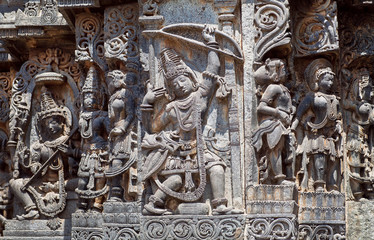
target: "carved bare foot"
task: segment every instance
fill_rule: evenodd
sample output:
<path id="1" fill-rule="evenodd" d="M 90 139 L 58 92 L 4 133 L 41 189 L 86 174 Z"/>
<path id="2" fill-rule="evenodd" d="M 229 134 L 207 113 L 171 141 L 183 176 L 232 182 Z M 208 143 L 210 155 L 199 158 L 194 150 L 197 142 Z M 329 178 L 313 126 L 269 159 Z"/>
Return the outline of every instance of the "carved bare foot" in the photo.
<path id="1" fill-rule="evenodd" d="M 231 214 L 231 212 L 233 209 L 232 207 L 228 207 L 223 204 L 218 206 L 214 209 L 213 208 L 212 214 L 215 215 L 220 215 Z"/>
<path id="2" fill-rule="evenodd" d="M 26 220 L 37 219 L 39 216 L 39 212 L 36 210 L 31 210 L 27 213 L 22 215 L 18 215 L 16 216 L 17 220 Z"/>
<path id="3" fill-rule="evenodd" d="M 173 213 L 169 211 L 170 210 L 160 208 L 156 208 L 152 202 L 150 202 L 144 205 L 143 214 L 146 215 L 170 215 Z"/>

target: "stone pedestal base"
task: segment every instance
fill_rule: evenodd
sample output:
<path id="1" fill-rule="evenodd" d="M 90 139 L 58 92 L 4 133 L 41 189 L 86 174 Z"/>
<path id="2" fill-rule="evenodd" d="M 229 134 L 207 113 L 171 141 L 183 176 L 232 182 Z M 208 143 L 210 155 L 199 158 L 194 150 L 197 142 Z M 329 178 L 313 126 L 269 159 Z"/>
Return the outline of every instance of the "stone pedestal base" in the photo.
<path id="1" fill-rule="evenodd" d="M 358 202 L 348 201 L 346 202 L 347 206 L 347 239 L 368 240 L 374 240 L 374 236 L 372 226 L 374 226 L 374 201 L 362 201 Z"/>
<path id="2" fill-rule="evenodd" d="M 97 239 L 103 239 L 104 236 L 102 232 L 102 227 L 103 221 L 102 214 L 97 212 L 86 212 L 84 213 L 76 213 L 72 214 L 72 235 L 71 239 L 74 240 L 86 240 L 95 239 L 94 236 Z"/>
<path id="3" fill-rule="evenodd" d="M 340 193 L 308 192 L 306 193 L 299 193 L 299 216 L 298 214 L 299 222 L 299 240 L 316 239 L 339 239 L 337 240 L 345 239 L 345 195 Z M 360 239 L 355 237 L 351 239 Z"/>
<path id="4" fill-rule="evenodd" d="M 102 227 L 105 240 L 111 240 L 130 239 L 135 240 L 140 239 L 139 237 L 141 208 L 140 204 L 135 202 L 106 202 L 103 206 L 103 223 Z"/>
<path id="5" fill-rule="evenodd" d="M 15 220 L 6 220 L 3 233 L 3 237 L 0 237 L 1 240 L 61 240 L 70 239 L 71 231 L 71 220 L 55 218 L 48 220 L 25 220 L 21 221 Z"/>
<path id="6" fill-rule="evenodd" d="M 156 239 L 162 240 L 169 239 L 179 240 L 192 239 L 244 239 L 245 215 L 234 215 L 212 216 L 195 215 L 185 216 L 187 215 L 182 216 L 143 216 L 142 220 L 141 228 L 142 238 L 151 240 Z"/>

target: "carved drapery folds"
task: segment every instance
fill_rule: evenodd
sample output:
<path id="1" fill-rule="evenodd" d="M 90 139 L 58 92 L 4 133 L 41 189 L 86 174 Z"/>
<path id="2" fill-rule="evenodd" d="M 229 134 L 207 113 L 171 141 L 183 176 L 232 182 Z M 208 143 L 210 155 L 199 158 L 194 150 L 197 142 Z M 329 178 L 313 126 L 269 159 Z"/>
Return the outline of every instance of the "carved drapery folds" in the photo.
<path id="1" fill-rule="evenodd" d="M 335 1 L 329 0 L 318 1 L 310 0 L 305 0 L 296 5 L 297 11 L 294 20 L 295 24 L 294 25 L 293 37 L 297 56 L 302 56 L 335 50 L 339 47 L 338 41 L 337 22 L 337 5 Z"/>
<path id="2" fill-rule="evenodd" d="M 266 53 L 277 47 L 288 45 L 290 42 L 291 36 L 289 30 L 289 11 L 288 0 L 283 1 L 271 0 L 259 0 L 256 4 L 256 11 L 254 20 L 256 28 L 255 42 L 256 42 L 254 50 L 255 52 L 255 61 L 261 61 Z"/>

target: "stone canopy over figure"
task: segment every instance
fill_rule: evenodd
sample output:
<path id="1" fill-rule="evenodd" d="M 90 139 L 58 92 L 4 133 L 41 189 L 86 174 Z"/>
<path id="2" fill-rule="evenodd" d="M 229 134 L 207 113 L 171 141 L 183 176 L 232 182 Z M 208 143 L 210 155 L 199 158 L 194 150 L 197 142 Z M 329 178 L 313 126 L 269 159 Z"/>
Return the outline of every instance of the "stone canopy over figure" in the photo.
<path id="1" fill-rule="evenodd" d="M 317 192 L 332 191 L 339 191 L 340 187 L 339 183 L 340 179 L 340 162 L 342 157 L 341 142 L 342 125 L 341 120 L 341 113 L 339 107 L 339 99 L 331 92 L 335 77 L 335 73 L 333 72 L 331 63 L 325 59 L 320 58 L 315 60 L 310 63 L 305 71 L 305 79 L 309 86 L 310 91 L 301 102 L 297 109 L 296 118 L 291 127 L 294 131 L 301 122 L 304 132 L 304 137 L 301 145 L 298 146 L 297 153 L 302 156 L 302 162 L 299 174 L 303 176 L 301 187 L 302 190 L 313 189 Z M 313 187 L 307 184 L 313 181 Z"/>
<path id="2" fill-rule="evenodd" d="M 260 182 L 272 184 L 293 184 L 294 179 L 295 158 L 294 137 L 291 133 L 290 128 L 291 121 L 295 111 L 288 88 L 283 85 L 287 78 L 286 66 L 283 60 L 277 59 L 267 59 L 264 65 L 259 68 L 254 74 L 255 81 L 262 87 L 266 88 L 261 97 L 257 110 L 260 127 L 252 134 L 252 144 L 256 150 L 260 172 Z"/>
<path id="3" fill-rule="evenodd" d="M 146 134 L 142 143 L 142 148 L 148 152 L 144 164 L 144 180 L 150 180 L 155 190 L 144 207 L 144 214 L 172 214 L 166 207 L 166 201 L 169 195 L 184 202 L 191 202 L 199 200 L 204 193 L 208 174 L 212 189 L 213 199 L 211 203 L 213 207 L 213 214 L 221 214 L 234 213 L 233 209 L 226 206 L 228 202 L 224 193 L 225 182 L 224 178 L 226 166 L 222 159 L 212 152 L 203 148 L 202 125 L 212 97 L 215 92 L 220 65 L 219 57 L 215 51 L 209 51 L 207 69 L 203 73 L 203 81 L 198 80 L 194 72 L 187 66 L 179 55 L 173 49 L 164 49 L 160 54 L 160 64 L 165 81 L 168 102 L 162 110 L 154 112 L 153 106 L 165 93 L 165 89 L 156 89 L 149 85 L 142 104 L 143 114 L 153 113 L 153 117 L 151 129 L 151 134 Z M 218 44 L 215 39 L 215 29 L 206 26 L 202 34 L 208 46 L 218 49 Z M 198 187 L 195 180 L 199 176 Z"/>

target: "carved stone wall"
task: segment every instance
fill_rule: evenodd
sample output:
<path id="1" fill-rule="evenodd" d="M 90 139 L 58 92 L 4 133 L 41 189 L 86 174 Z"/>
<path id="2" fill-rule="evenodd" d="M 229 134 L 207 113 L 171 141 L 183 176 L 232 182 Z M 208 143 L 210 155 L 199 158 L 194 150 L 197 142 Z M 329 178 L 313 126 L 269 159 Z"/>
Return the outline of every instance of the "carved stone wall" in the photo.
<path id="1" fill-rule="evenodd" d="M 372 1 L 346 0 L 119 0 L 7 0 L 0 4 L 0 239 L 73 239 L 77 240 L 160 239 L 242 239 L 256 240 L 374 239 L 372 232 L 374 149 L 373 15 L 374 7 Z"/>

